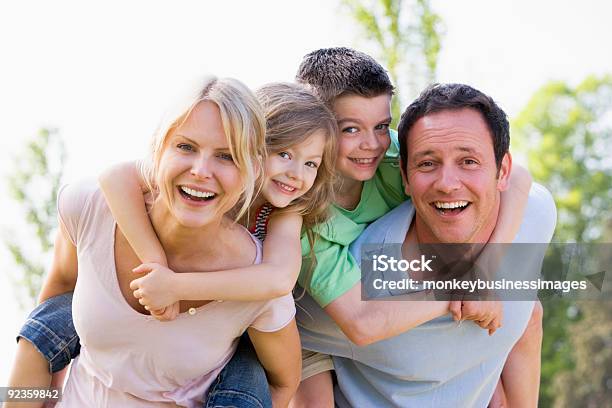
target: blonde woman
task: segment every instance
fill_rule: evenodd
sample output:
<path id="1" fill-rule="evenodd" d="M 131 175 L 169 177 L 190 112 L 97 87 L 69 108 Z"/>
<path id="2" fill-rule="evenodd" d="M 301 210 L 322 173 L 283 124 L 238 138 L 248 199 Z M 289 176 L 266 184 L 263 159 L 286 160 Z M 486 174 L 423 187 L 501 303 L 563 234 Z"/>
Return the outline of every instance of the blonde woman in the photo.
<path id="1" fill-rule="evenodd" d="M 178 316 L 172 322 L 161 322 L 150 316 L 140 300 L 133 296 L 130 284 L 136 276 L 132 270 L 141 263 L 122 231 L 116 224 L 101 192 L 95 183 L 81 183 L 65 187 L 59 194 L 58 207 L 61 228 L 57 238 L 53 265 L 40 297 L 45 299 L 74 289 L 72 309 L 75 329 L 80 338 L 81 353 L 73 363 L 60 406 L 111 406 L 132 407 L 201 406 L 208 390 L 234 352 L 241 333 L 247 331 L 267 375 L 274 405 L 286 406 L 298 384 L 300 372 L 300 346 L 294 319 L 295 310 L 291 294 L 271 300 L 246 302 L 183 301 L 178 306 Z M 262 261 L 260 242 L 227 213 L 238 205 L 237 216 L 245 212 L 255 191 L 257 160 L 264 157 L 264 119 L 259 106 L 251 92 L 238 81 L 213 79 L 207 82 L 193 103 L 161 130 L 155 142 L 148 182 L 155 194 L 148 216 L 162 245 L 169 265 L 176 271 L 209 271 L 247 267 Z M 24 366 L 36 364 L 27 360 L 33 343 L 21 341 L 10 385 L 32 385 Z M 208 200 L 193 200 L 183 194 L 186 190 L 204 192 Z M 31 341 L 26 329 L 20 335 Z"/>

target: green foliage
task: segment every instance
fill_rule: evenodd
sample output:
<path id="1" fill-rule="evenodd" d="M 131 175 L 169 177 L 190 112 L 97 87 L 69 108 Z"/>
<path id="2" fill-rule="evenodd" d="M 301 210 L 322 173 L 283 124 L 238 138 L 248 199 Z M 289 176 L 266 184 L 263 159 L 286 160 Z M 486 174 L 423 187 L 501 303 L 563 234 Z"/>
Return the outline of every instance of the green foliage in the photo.
<path id="1" fill-rule="evenodd" d="M 612 240 L 609 221 L 612 217 L 612 82 L 611 75 L 600 78 L 590 77 L 574 88 L 562 82 L 550 82 L 535 93 L 525 108 L 513 122 L 513 146 L 526 153 L 530 170 L 535 180 L 546 185 L 554 196 L 558 211 L 558 221 L 553 242 L 599 242 Z M 606 406 L 601 402 L 612 399 L 608 382 L 612 382 L 612 359 L 609 342 L 612 337 L 611 304 L 579 303 L 557 298 L 544 300 L 544 337 L 542 353 L 542 377 L 540 406 Z M 556 270 L 548 265 L 545 270 Z M 560 254 L 552 257 L 560 260 Z"/>
<path id="2" fill-rule="evenodd" d="M 20 229 L 21 235 L 13 231 L 5 237 L 5 243 L 17 267 L 21 270 L 21 274 L 11 274 L 14 283 L 18 300 L 22 307 L 31 306 L 40 290 L 45 269 L 45 259 L 49 254 L 53 246 L 53 234 L 57 226 L 56 207 L 55 201 L 60 184 L 66 155 L 63 143 L 56 130 L 50 129 L 41 129 L 35 138 L 28 142 L 23 153 L 14 159 L 14 169 L 8 177 L 9 192 L 22 209 L 27 227 Z"/>
<path id="3" fill-rule="evenodd" d="M 392 126 L 396 128 L 400 115 L 400 105 L 405 104 L 414 97 L 427 85 L 435 81 L 438 57 L 441 43 L 442 20 L 431 8 L 429 0 L 343 0 L 343 4 L 347 7 L 351 15 L 360 27 L 366 40 L 373 44 L 377 52 L 375 56 L 387 70 L 396 88 L 396 96 L 392 103 L 392 115 L 394 119 Z"/>

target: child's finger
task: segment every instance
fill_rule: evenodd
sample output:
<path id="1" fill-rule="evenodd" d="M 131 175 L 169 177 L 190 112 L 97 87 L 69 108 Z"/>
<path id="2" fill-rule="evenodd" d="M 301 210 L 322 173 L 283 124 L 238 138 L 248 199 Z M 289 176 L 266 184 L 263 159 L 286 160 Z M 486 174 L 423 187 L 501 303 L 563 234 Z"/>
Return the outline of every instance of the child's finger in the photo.
<path id="1" fill-rule="evenodd" d="M 140 279 L 136 279 L 130 282 L 130 289 L 135 290 L 139 289 L 140 287 L 141 279 L 143 278 L 138 278 Z"/>
<path id="2" fill-rule="evenodd" d="M 146 264 L 142 264 L 131 270 L 135 273 L 145 273 L 149 272 L 153 269 L 151 264 L 145 263 Z"/>
<path id="3" fill-rule="evenodd" d="M 449 307 L 449 309 L 452 314 L 455 321 L 460 321 L 462 317 L 461 305 L 462 301 L 451 301 Z"/>

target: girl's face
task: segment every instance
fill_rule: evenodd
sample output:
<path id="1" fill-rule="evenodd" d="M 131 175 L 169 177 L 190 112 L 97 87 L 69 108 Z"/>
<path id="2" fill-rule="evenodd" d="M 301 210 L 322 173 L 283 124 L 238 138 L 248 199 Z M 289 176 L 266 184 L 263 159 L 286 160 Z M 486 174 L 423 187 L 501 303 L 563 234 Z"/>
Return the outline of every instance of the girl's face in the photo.
<path id="1" fill-rule="evenodd" d="M 183 124 L 170 136 L 166 142 L 159 165 L 158 178 L 162 198 L 169 201 L 168 209 L 182 226 L 197 228 L 219 220 L 239 199 L 243 186 L 238 169 L 232 158 L 217 105 L 207 100 L 197 104 Z"/>
<path id="2" fill-rule="evenodd" d="M 313 185 L 317 175 L 317 171 L 322 159 L 325 143 L 326 134 L 322 129 L 315 132 L 302 142 L 281 151 L 270 153 L 265 163 L 265 178 L 262 190 L 263 197 L 275 207 L 280 208 L 288 206 L 292 201 L 306 193 Z"/>

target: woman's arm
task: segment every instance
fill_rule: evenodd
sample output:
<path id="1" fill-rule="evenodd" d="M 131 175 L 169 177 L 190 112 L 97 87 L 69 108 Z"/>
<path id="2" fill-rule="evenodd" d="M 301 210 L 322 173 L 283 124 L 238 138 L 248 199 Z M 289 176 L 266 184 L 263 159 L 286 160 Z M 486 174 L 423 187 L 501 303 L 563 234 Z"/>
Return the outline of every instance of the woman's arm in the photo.
<path id="1" fill-rule="evenodd" d="M 272 299 L 290 293 L 294 286 L 301 266 L 301 257 L 300 234 L 302 219 L 298 214 L 286 213 L 272 216 L 268 224 L 268 233 L 263 245 L 263 258 L 260 264 L 230 270 L 201 273 L 175 273 L 167 268 L 153 264 L 144 264 L 133 271 L 137 273 L 150 272 L 145 276 L 135 280 L 130 284 L 135 296 L 140 299 L 151 309 L 160 309 L 179 300 L 205 300 L 209 299 L 222 300 L 255 301 Z"/>
<path id="2" fill-rule="evenodd" d="M 270 332 L 265 332 L 259 331 L 253 328 L 248 328 L 248 333 L 260 361 L 266 372 L 270 388 L 273 405 L 275 407 L 286 407 L 297 390 L 301 376 L 301 346 L 296 324 L 294 318 L 290 323 L 278 331 Z"/>
<path id="3" fill-rule="evenodd" d="M 43 285 L 39 299 L 41 303 L 51 297 L 73 290 L 76 283 L 78 267 L 76 247 L 71 242 L 61 222 L 55 241 L 54 254 L 50 271 Z M 22 339 L 18 342 L 16 355 L 8 383 L 9 387 L 50 387 L 52 378 L 49 369 L 49 362 L 28 340 Z M 16 403 L 7 403 L 3 406 L 7 408 L 16 407 L 43 407 L 42 401 L 30 404 Z"/>
<path id="4" fill-rule="evenodd" d="M 166 255 L 147 214 L 143 194 L 148 192 L 139 170 L 137 162 L 126 162 L 114 166 L 103 172 L 99 178 L 99 184 L 115 220 L 136 254 L 142 262 L 152 262 L 167 266 Z"/>

